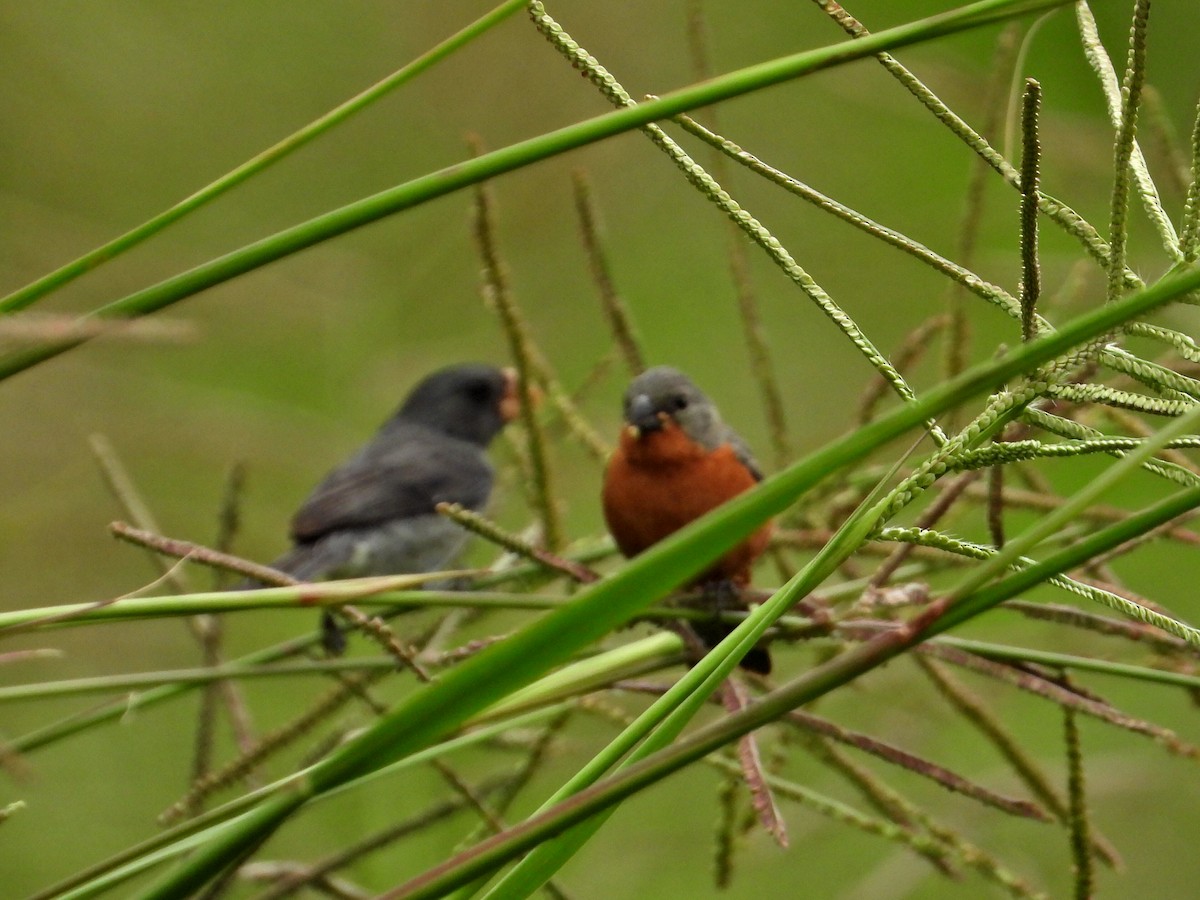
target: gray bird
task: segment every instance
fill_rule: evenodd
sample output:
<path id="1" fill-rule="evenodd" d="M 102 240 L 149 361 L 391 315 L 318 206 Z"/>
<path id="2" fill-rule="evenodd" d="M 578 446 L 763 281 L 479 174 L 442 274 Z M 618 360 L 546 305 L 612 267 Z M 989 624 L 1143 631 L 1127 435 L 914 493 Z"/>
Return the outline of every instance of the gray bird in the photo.
<path id="1" fill-rule="evenodd" d="M 520 410 L 515 371 L 481 364 L 463 364 L 439 370 L 422 380 L 370 441 L 320 482 L 292 519 L 290 533 L 295 546 L 271 565 L 301 581 L 435 571 L 450 565 L 465 545 L 468 533 L 434 510 L 443 501 L 480 511 L 487 504 L 495 475 L 485 452 L 491 441 Z"/>

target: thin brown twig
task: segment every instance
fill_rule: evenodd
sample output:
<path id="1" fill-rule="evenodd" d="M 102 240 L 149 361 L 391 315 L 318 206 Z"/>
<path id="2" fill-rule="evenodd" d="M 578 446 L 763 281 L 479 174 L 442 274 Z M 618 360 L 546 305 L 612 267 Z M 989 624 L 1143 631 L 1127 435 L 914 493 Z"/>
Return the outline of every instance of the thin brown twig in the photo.
<path id="1" fill-rule="evenodd" d="M 217 551 L 192 542 L 169 538 L 132 527 L 122 522 L 110 523 L 110 530 L 116 537 L 154 550 L 165 555 L 176 556 L 207 565 L 233 571 L 255 581 L 276 586 L 296 586 L 304 583 L 281 571 Z M 350 604 L 339 604 L 335 609 L 421 679 L 428 681 L 430 677 L 417 660 L 414 653 L 394 634 L 381 617 L 368 615 Z"/>
<path id="2" fill-rule="evenodd" d="M 892 366 L 903 374 L 918 363 L 928 349 L 931 341 L 937 333 L 951 326 L 951 317 L 947 314 L 930 316 L 906 335 L 891 356 Z M 861 425 L 874 419 L 878 405 L 890 390 L 890 384 L 877 372 L 870 379 L 859 401 L 858 412 L 858 420 Z"/>
<path id="3" fill-rule="evenodd" d="M 782 468 L 790 461 L 792 453 L 783 398 L 776 374 L 753 280 L 747 245 L 737 225 L 726 217 L 727 247 L 728 259 L 744 338 L 751 364 L 751 372 L 757 384 L 772 446 L 775 468 Z M 693 72 L 698 82 L 712 77 L 708 51 L 707 27 L 702 7 L 698 0 L 691 0 L 688 6 L 688 39 Z M 717 183 L 726 184 L 730 182 L 729 168 L 726 156 L 714 147 L 711 151 L 711 167 Z M 710 130 L 719 131 L 716 106 L 704 109 Z"/>
<path id="4" fill-rule="evenodd" d="M 207 775 L 211 767 L 217 710 L 222 704 L 227 711 L 239 749 L 244 751 L 253 746 L 254 740 L 249 711 L 236 680 L 217 680 L 203 688 L 198 710 L 191 781 L 195 782 Z M 218 552 L 229 552 L 239 527 L 239 504 L 245 476 L 245 466 L 239 463 L 230 468 L 218 514 L 217 533 L 215 543 Z M 221 650 L 224 630 L 222 617 L 213 615 L 206 618 L 200 637 L 203 664 L 210 667 L 219 666 L 223 661 Z M 214 589 L 221 590 L 228 572 L 218 569 L 213 572 Z M 189 810 L 189 814 L 197 812 L 198 808 Z"/>
<path id="5" fill-rule="evenodd" d="M 89 444 L 105 484 L 124 512 L 138 527 L 148 532 L 160 532 L 157 522 L 135 486 L 127 470 L 118 457 L 112 445 L 104 435 L 96 433 L 89 436 Z M 156 553 L 151 552 L 147 555 L 153 566 L 166 577 L 178 593 L 187 593 L 191 589 L 181 573 Z M 171 554 L 177 556 L 183 556 L 187 554 Z"/>
<path id="6" fill-rule="evenodd" d="M 32 343 L 63 342 L 101 337 L 137 342 L 181 344 L 195 340 L 200 333 L 193 322 L 161 317 L 146 319 L 80 317 L 68 315 L 23 312 L 3 316 L 0 320 L 0 343 Z"/>
<path id="7" fill-rule="evenodd" d="M 554 718 L 543 728 L 529 747 L 525 758 L 511 777 L 502 784 L 493 804 L 493 809 L 502 814 L 506 812 L 517 796 L 539 770 L 547 759 L 552 742 L 568 721 L 573 711 L 570 707 Z M 555 881 L 548 881 L 542 888 L 552 899 L 565 900 L 566 892 Z M 478 840 L 482 832 L 482 826 L 459 843 L 463 846 L 469 846 Z"/>
<path id="8" fill-rule="evenodd" d="M 841 726 L 829 720 L 801 710 L 794 710 L 785 716 L 785 721 L 857 749 L 933 781 L 944 788 L 1015 816 L 1048 822 L 1051 818 L 1036 804 L 1028 800 L 1005 797 L 937 764 L 888 743 Z"/>
<path id="9" fill-rule="evenodd" d="M 221 695 L 228 715 L 235 742 L 240 752 L 246 752 L 257 740 L 256 731 L 250 709 L 236 683 L 232 680 L 224 680 L 219 683 Z"/>
<path id="10" fill-rule="evenodd" d="M 941 665 L 926 655 L 914 654 L 911 659 L 925 674 L 941 695 L 974 727 L 993 745 L 1027 787 L 1058 820 L 1065 824 L 1069 817 L 1068 803 L 1059 795 L 1048 777 L 986 705 L 950 676 Z M 1104 837 L 1096 833 L 1093 837 L 1093 852 L 1112 868 L 1121 868 L 1121 859 L 1115 849 Z"/>
<path id="11" fill-rule="evenodd" d="M 864 766 L 854 761 L 829 739 L 812 732 L 806 732 L 809 748 L 815 757 L 846 779 L 871 806 L 897 825 L 913 833 L 920 833 L 922 815 L 913 803 Z M 932 845 L 919 847 L 917 851 L 939 871 L 952 878 L 961 877 L 950 859 L 947 847 Z M 951 842 L 941 841 L 949 846 Z"/>
<path id="12" fill-rule="evenodd" d="M 277 586 L 290 586 L 300 584 L 297 580 L 275 569 L 189 541 L 165 537 L 154 530 L 136 526 L 120 521 L 115 521 L 109 524 L 109 531 L 117 538 L 148 549 L 155 553 L 236 573 L 254 581 Z"/>
<path id="13" fill-rule="evenodd" d="M 1037 510 L 1054 510 L 1067 501 L 1061 497 L 1010 487 L 1004 487 L 1005 505 Z M 1190 546 L 1200 546 L 1200 534 L 1181 527 L 1181 523 L 1200 515 L 1200 511 L 1196 511 L 1184 515 L 1174 520 L 1162 535 Z M 1118 522 L 1127 519 L 1131 514 L 1125 510 L 1113 506 L 1096 505 L 1082 511 L 1079 517 L 1086 521 L 1103 522 Z M 967 490 L 968 496 L 973 499 L 983 499 L 987 494 L 976 486 L 970 486 Z"/>
<path id="14" fill-rule="evenodd" d="M 1005 496 L 1005 465 L 994 465 L 987 468 L 986 501 L 986 519 L 989 533 L 993 546 L 999 549 L 1003 547 L 1005 541 L 1004 518 Z M 1017 423 L 1010 423 L 996 438 L 997 444 L 1022 439 L 1029 431 L 1026 427 Z"/>
<path id="15" fill-rule="evenodd" d="M 1066 753 L 1068 768 L 1069 823 L 1071 852 L 1075 877 L 1074 894 L 1076 900 L 1092 900 L 1094 877 L 1092 863 L 1090 827 L 1087 805 L 1083 759 L 1076 712 L 1070 708 L 1063 708 Z"/>
<path id="16" fill-rule="evenodd" d="M 1098 634 L 1116 637 L 1145 644 L 1155 651 L 1171 656 L 1197 656 L 1200 650 L 1182 639 L 1166 633 L 1150 625 L 1131 620 L 1119 619 L 1060 604 L 1014 600 L 1007 600 L 999 609 L 1015 611 L 1028 618 L 1053 622 L 1090 631 Z M 1076 580 L 1100 589 L 1117 593 L 1111 583 L 1094 581 L 1076 576 Z M 1140 605 L 1149 606 L 1147 598 L 1123 590 L 1118 595 Z"/>
<path id="17" fill-rule="evenodd" d="M 1050 821 L 1050 816 L 1038 805 L 1028 800 L 1005 797 L 946 768 L 881 740 L 839 725 L 829 720 L 801 710 L 793 710 L 785 715 L 782 720 L 806 732 L 844 744 L 933 781 L 947 790 L 965 796 L 1014 816 L 1040 821 Z M 632 681 L 620 683 L 621 689 L 650 693 L 663 693 L 667 688 L 663 685 Z"/>
<path id="18" fill-rule="evenodd" d="M 899 823 L 910 834 L 921 836 L 927 832 L 928 840 L 917 843 L 929 845 L 935 842 L 951 849 L 963 863 L 1014 890 L 1019 896 L 1035 896 L 1034 892 L 1026 885 L 1006 872 L 996 858 L 968 842 L 951 829 L 939 824 L 880 780 L 865 773 L 863 782 L 850 776 L 856 785 L 867 792 L 869 802 L 876 806 L 875 792 L 879 793 L 884 805 L 880 811 L 892 819 L 890 810 L 901 809 L 901 815 L 919 824 L 919 828 Z M 923 848 L 913 847 L 939 868 L 949 868 L 950 864 L 936 846 L 930 845 Z M 588 700 L 581 708 L 597 711 L 620 722 L 628 722 L 628 714 L 612 712 L 606 705 Z M 668 688 L 664 685 L 623 683 L 629 689 L 662 694 Z M 729 772 L 735 764 L 719 756 L 710 756 L 705 760 L 720 769 Z M 836 747 L 826 748 L 836 754 Z M 853 768 L 853 764 L 846 761 L 848 766 Z"/>
<path id="19" fill-rule="evenodd" d="M 359 694 L 359 689 L 389 674 L 388 670 L 376 670 L 345 676 L 343 683 L 336 685 L 309 710 L 291 722 L 264 735 L 251 752 L 242 754 L 225 766 L 212 772 L 192 785 L 184 796 L 160 815 L 160 823 L 167 824 L 175 821 L 212 793 L 234 783 L 269 757 L 290 745 L 341 706 Z"/>
<path id="20" fill-rule="evenodd" d="M 1022 274 L 1020 295 L 1021 313 L 1021 336 L 1025 343 L 1037 338 L 1037 305 L 1041 292 L 1041 282 L 1038 241 L 1038 218 L 1040 151 L 1040 140 L 1038 130 L 1038 118 L 1041 100 L 1041 85 L 1034 78 L 1026 78 L 1022 101 L 1022 145 L 1023 151 L 1021 172 L 1020 239 Z"/>
<path id="21" fill-rule="evenodd" d="M 994 465 L 987 468 L 987 523 L 990 539 L 994 547 L 1001 549 L 1005 543 L 1003 490 L 1004 484 L 1004 467 L 1000 465 Z"/>
<path id="22" fill-rule="evenodd" d="M 600 579 L 599 574 L 582 564 L 534 546 L 502 528 L 481 514 L 464 508 L 461 504 L 442 502 L 435 507 L 438 513 L 451 519 L 466 529 L 503 548 L 550 570 L 558 572 L 580 583 L 591 583 Z"/>
<path id="23" fill-rule="evenodd" d="M 494 803 L 489 807 L 482 797 L 460 778 L 443 761 L 437 760 L 433 763 L 442 775 L 476 812 L 482 821 L 478 827 L 459 842 L 460 849 L 477 843 L 485 834 L 497 834 L 509 827 L 502 818 L 504 813 L 520 791 L 545 761 L 551 741 L 567 721 L 571 713 L 569 709 L 556 717 L 543 729 L 530 747 L 525 759 L 514 774 L 501 785 Z M 553 881 L 547 881 L 542 888 L 554 900 L 566 900 L 566 892 Z"/>
<path id="24" fill-rule="evenodd" d="M 194 783 L 206 777 L 211 769 L 214 751 L 215 725 L 219 699 L 218 682 L 213 682 L 202 689 L 197 714 L 197 721 L 193 744 L 191 780 Z M 201 640 L 202 664 L 207 667 L 218 667 L 222 661 L 220 650 L 220 627 L 214 622 Z M 200 811 L 202 804 L 198 801 L 184 812 L 189 817 Z"/>
<path id="25" fill-rule="evenodd" d="M 760 824 L 781 848 L 786 848 L 789 842 L 786 824 L 767 779 L 755 733 L 751 732 L 738 740 L 736 754 L 750 794 L 752 806 Z M 751 702 L 746 689 L 734 679 L 726 678 L 721 687 L 720 694 L 721 703 L 729 714 L 736 714 Z"/>
<path id="26" fill-rule="evenodd" d="M 467 804 L 466 798 L 460 797 L 442 801 L 415 815 L 403 820 L 311 864 L 291 864 L 259 862 L 242 866 L 238 874 L 244 879 L 252 881 L 275 881 L 269 888 L 256 896 L 255 900 L 279 900 L 292 895 L 310 884 L 316 884 L 333 872 L 363 857 L 408 836 L 425 830 L 428 826 L 438 823 L 463 810 Z M 502 788 L 506 780 L 502 777 L 494 777 L 474 787 L 474 794 L 485 799 Z"/>
<path id="27" fill-rule="evenodd" d="M 936 498 L 918 517 L 916 527 L 927 529 L 932 528 L 948 511 L 974 481 L 978 480 L 982 473 L 977 470 L 965 472 L 957 476 L 944 485 Z M 871 578 L 870 584 L 871 588 L 881 588 L 912 553 L 912 545 L 900 544 L 880 566 Z"/>
<path id="28" fill-rule="evenodd" d="M 770 777 L 765 770 L 756 744 L 738 747 L 737 762 L 722 756 L 713 755 L 706 760 L 732 778 L 739 776 L 747 783 L 751 796 L 754 818 L 783 847 L 787 846 L 786 826 L 769 784 Z M 595 697 L 586 697 L 581 700 L 580 708 L 615 722 L 623 728 L 631 723 L 633 718 L 626 711 Z M 719 696 L 709 696 L 708 703 L 720 703 L 730 714 L 743 707 L 750 700 L 732 678 L 723 683 Z M 717 882 L 729 876 L 733 847 L 732 815 L 731 826 L 724 838 L 719 834 L 718 839 L 724 844 L 718 849 Z M 623 681 L 614 686 L 625 691 L 661 695 L 669 689 L 667 685 L 638 681 Z M 682 634 L 683 640 L 694 642 L 689 652 L 704 652 L 704 646 L 690 629 L 685 629 Z"/>
<path id="29" fill-rule="evenodd" d="M 596 287 L 601 306 L 617 347 L 631 377 L 639 374 L 647 368 L 639 336 L 626 305 L 616 288 L 603 243 L 603 230 L 585 169 L 577 169 L 572 172 L 573 192 L 581 239 L 593 281 Z"/>
<path id="30" fill-rule="evenodd" d="M 344 877 L 340 877 L 325 873 L 314 873 L 311 867 L 302 862 L 285 861 L 257 861 L 245 863 L 237 869 L 238 876 L 242 881 L 259 882 L 271 882 L 277 884 L 290 884 L 294 881 L 301 886 L 309 886 L 320 895 L 340 900 L 369 900 L 370 894 L 366 889 Z M 281 895 L 268 892 L 258 894 L 256 899 L 269 896 L 290 896 L 295 890 L 289 890 Z"/>
<path id="31" fill-rule="evenodd" d="M 917 652 L 934 656 L 947 662 L 991 677 L 1064 707 L 1069 707 L 1107 723 L 1151 738 L 1176 755 L 1200 761 L 1200 748 L 1183 740 L 1172 731 L 1149 722 L 1129 715 L 1104 702 L 1084 696 L 1079 689 L 1067 689 L 1043 676 L 1034 674 L 1029 670 L 985 659 L 978 655 L 941 644 L 928 642 L 917 648 Z"/>
<path id="32" fill-rule="evenodd" d="M 431 762 L 432 767 L 449 786 L 456 793 L 466 801 L 466 806 L 475 812 L 487 829 L 494 833 L 502 832 L 507 826 L 503 819 L 488 806 L 484 797 L 463 779 L 454 768 L 443 760 L 435 758 Z"/>
<path id="33" fill-rule="evenodd" d="M 518 375 L 522 418 L 528 443 L 531 472 L 535 489 L 534 496 L 543 530 L 543 539 L 548 549 L 557 550 L 562 544 L 562 531 L 545 435 L 535 412 L 532 388 L 535 367 L 532 357 L 532 342 L 527 323 L 511 291 L 508 269 L 500 254 L 494 217 L 494 197 L 487 183 L 479 183 L 474 192 L 473 232 L 483 267 L 482 289 L 486 300 L 499 316 Z M 478 156 L 483 150 L 481 138 L 473 135 L 468 138 L 471 154 Z"/>

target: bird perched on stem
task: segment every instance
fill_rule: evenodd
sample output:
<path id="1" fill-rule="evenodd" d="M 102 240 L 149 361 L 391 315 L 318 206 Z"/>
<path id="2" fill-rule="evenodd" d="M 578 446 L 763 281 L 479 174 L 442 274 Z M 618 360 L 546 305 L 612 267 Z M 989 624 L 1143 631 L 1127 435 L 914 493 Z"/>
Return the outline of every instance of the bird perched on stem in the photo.
<path id="1" fill-rule="evenodd" d="M 762 480 L 763 475 L 743 439 L 722 420 L 717 408 L 688 377 L 674 368 L 658 365 L 633 379 L 624 397 L 624 426 L 618 445 L 607 465 L 602 492 L 603 511 L 610 532 L 623 555 L 632 557 Z M 704 588 L 718 610 L 729 607 L 728 600 L 749 584 L 753 564 L 766 548 L 773 528 L 769 521 L 693 580 L 690 586 Z M 743 669 L 768 674 L 772 663 L 766 648 L 755 647 L 741 660 Z M 695 628 L 704 642 L 711 646 L 730 632 L 730 626 L 716 623 Z"/>
<path id="2" fill-rule="evenodd" d="M 436 513 L 437 504 L 444 501 L 478 511 L 487 504 L 495 475 L 484 451 L 502 428 L 518 414 L 520 405 L 515 371 L 482 364 L 462 364 L 435 371 L 414 387 L 397 411 L 363 447 L 321 481 L 292 518 L 290 534 L 295 546 L 271 565 L 301 581 L 438 571 L 452 564 L 470 535 L 454 522 Z"/>

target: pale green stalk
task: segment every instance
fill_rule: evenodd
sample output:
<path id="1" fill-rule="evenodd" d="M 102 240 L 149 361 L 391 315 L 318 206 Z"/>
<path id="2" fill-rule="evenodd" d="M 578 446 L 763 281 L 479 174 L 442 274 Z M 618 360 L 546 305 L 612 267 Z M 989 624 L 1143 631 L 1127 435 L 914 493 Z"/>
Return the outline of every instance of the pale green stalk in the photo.
<path id="1" fill-rule="evenodd" d="M 1080 0 L 1076 5 L 1076 13 L 1085 56 L 1100 82 L 1111 124 L 1118 130 L 1122 127 L 1122 93 L 1121 84 L 1111 60 L 1101 42 L 1096 22 L 1087 2 Z M 1160 236 L 1165 251 L 1175 261 L 1183 259 L 1179 238 L 1164 208 L 1139 144 L 1135 139 L 1132 143 L 1130 163 L 1134 178 L 1146 212 Z"/>
<path id="2" fill-rule="evenodd" d="M 994 660 L 1032 663 L 1058 669 L 1072 669 L 1151 683 L 1175 686 L 1194 691 L 1200 689 L 1200 676 L 1174 671 L 1127 664 L 1107 660 L 1024 647 L 1005 646 L 987 642 L 945 636 L 936 639 L 935 643 L 942 643 Z"/>

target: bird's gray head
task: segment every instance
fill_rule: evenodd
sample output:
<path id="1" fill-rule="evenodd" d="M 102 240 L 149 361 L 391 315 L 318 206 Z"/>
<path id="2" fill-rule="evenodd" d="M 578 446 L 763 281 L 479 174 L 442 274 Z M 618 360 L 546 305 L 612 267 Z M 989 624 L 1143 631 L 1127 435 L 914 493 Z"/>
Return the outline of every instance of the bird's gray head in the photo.
<path id="1" fill-rule="evenodd" d="M 690 439 L 713 451 L 726 440 L 726 431 L 717 409 L 701 390 L 682 372 L 667 366 L 657 366 L 647 370 L 633 380 L 626 392 L 624 400 L 624 416 L 627 423 L 643 434 L 661 431 L 670 420 L 677 424 Z"/>
<path id="2" fill-rule="evenodd" d="M 389 424 L 403 422 L 421 424 L 448 435 L 486 447 L 508 421 L 515 417 L 519 409 L 515 371 L 482 364 L 462 364 L 440 370 L 426 377 L 410 393 Z"/>

